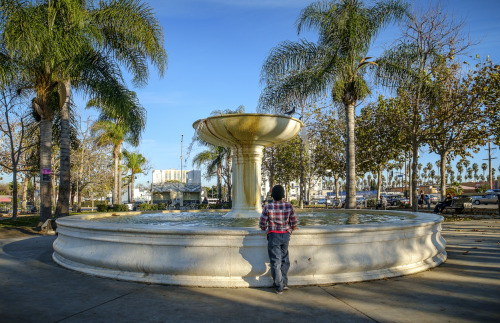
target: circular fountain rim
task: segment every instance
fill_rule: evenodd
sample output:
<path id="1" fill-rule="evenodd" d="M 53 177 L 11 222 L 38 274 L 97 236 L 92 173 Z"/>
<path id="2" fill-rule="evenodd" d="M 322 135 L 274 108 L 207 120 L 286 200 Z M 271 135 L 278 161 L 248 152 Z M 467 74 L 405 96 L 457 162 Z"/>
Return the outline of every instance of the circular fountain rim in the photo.
<path id="1" fill-rule="evenodd" d="M 143 212 L 121 212 L 109 214 L 98 213 L 77 215 L 56 219 L 58 225 L 64 225 L 101 231 L 108 231 L 138 233 L 163 234 L 173 234 L 177 233 L 181 234 L 206 235 L 249 235 L 263 234 L 263 231 L 256 227 L 209 227 L 201 225 L 197 227 L 185 227 L 179 226 L 173 227 L 153 226 L 149 224 L 131 224 L 89 221 L 92 219 L 131 215 L 151 214 L 162 213 L 180 213 L 168 211 L 158 212 L 145 211 Z M 418 224 L 425 225 L 431 223 L 438 223 L 443 221 L 443 217 L 439 215 L 420 212 L 385 210 L 329 210 L 338 213 L 387 213 L 412 215 L 416 217 L 401 221 L 342 225 L 342 224 L 323 225 L 307 227 L 301 227 L 292 233 L 295 235 L 305 235 L 313 233 L 318 233 L 335 231 L 339 233 L 346 232 L 377 231 L 381 226 L 386 230 L 394 229 L 395 230 L 409 227 L 413 227 Z M 193 212 L 186 211 L 186 213 L 200 213 L 198 212 Z"/>
<path id="2" fill-rule="evenodd" d="M 290 116 L 284 115 L 275 114 L 253 113 L 239 113 L 235 114 L 221 114 L 205 118 L 199 119 L 194 122 L 193 121 L 192 127 L 196 129 L 195 125 L 199 123 L 204 120 L 222 118 L 236 117 L 247 116 L 256 116 L 273 117 L 289 119 L 299 122 L 301 124 L 301 128 L 305 126 L 303 122 L 300 120 L 296 118 Z"/>
<path id="3" fill-rule="evenodd" d="M 269 270 L 265 233 L 255 228 L 200 228 L 194 229 L 157 227 L 136 225 L 101 223 L 84 219 L 113 215 L 99 213 L 95 214 L 76 215 L 58 219 L 58 236 L 53 245 L 54 251 L 52 258 L 58 264 L 66 268 L 97 276 L 122 280 L 183 286 L 216 287 L 271 287 L 273 282 Z M 379 211 L 387 213 L 406 213 L 416 215 L 414 219 L 373 224 L 338 225 L 324 226 L 320 228 L 302 228 L 293 234 L 290 242 L 291 258 L 289 285 L 314 285 L 371 280 L 417 273 L 439 265 L 447 259 L 446 242 L 440 233 L 443 217 L 433 214 L 391 211 Z M 368 212 L 375 213 L 375 210 L 349 210 L 356 213 Z M 140 214 L 143 212 L 122 212 L 126 214 Z"/>

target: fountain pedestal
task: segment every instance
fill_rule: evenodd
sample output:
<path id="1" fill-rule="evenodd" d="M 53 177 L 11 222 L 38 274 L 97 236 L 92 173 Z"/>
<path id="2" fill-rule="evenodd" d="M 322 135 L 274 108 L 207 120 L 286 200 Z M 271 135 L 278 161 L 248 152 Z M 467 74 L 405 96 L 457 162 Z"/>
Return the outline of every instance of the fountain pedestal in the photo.
<path id="1" fill-rule="evenodd" d="M 232 200 L 233 204 L 232 209 L 226 216 L 231 217 L 259 217 L 262 211 L 261 202 L 261 166 L 264 148 L 290 140 L 297 135 L 303 125 L 301 121 L 291 117 L 265 114 L 229 114 L 206 118 L 194 122 L 193 126 L 202 140 L 215 145 L 231 148 L 233 165 L 232 170 L 233 195 Z"/>

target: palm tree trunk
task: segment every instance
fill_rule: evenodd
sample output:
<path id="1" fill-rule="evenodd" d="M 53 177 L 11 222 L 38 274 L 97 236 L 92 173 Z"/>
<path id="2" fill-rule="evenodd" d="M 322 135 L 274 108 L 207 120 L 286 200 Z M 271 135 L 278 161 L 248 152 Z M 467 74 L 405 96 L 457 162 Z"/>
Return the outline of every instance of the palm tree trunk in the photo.
<path id="1" fill-rule="evenodd" d="M 339 175 L 336 173 L 334 173 L 335 192 L 335 196 L 337 201 L 339 200 Z"/>
<path id="2" fill-rule="evenodd" d="M 73 211 L 74 210 L 76 210 L 75 203 L 76 205 L 76 200 L 75 202 L 76 196 L 76 184 L 78 180 L 79 179 L 74 179 L 71 184 L 71 194 L 70 198 Z"/>
<path id="3" fill-rule="evenodd" d="M 112 203 L 113 205 L 120 204 L 119 199 L 118 201 L 119 187 L 120 180 L 119 171 L 119 155 L 118 146 L 115 146 L 113 150 L 114 168 L 114 182 L 112 196 Z"/>
<path id="4" fill-rule="evenodd" d="M 23 186 L 22 190 L 23 190 L 22 196 L 23 196 L 21 209 L 25 212 L 26 212 L 27 204 L 27 198 L 28 180 L 28 175 L 26 174 L 23 181 Z"/>
<path id="5" fill-rule="evenodd" d="M 61 119 L 60 124 L 61 128 L 60 149 L 60 169 L 59 190 L 55 215 L 55 218 L 69 215 L 70 184 L 70 172 L 71 168 L 70 159 L 70 119 L 69 105 L 70 97 L 70 81 L 68 80 L 61 84 L 59 89 L 61 114 Z"/>
<path id="6" fill-rule="evenodd" d="M 57 190 L 55 171 L 51 177 L 51 207 L 53 212 L 55 211 L 56 201 L 56 188 Z M 55 161 L 53 159 L 52 163 L 53 167 L 55 165 Z"/>
<path id="7" fill-rule="evenodd" d="M 355 105 L 351 103 L 345 106 L 346 112 L 346 127 L 347 135 L 346 146 L 347 144 L 346 151 L 347 170 L 346 174 L 346 203 L 345 205 L 346 209 L 356 209 L 356 180 L 355 157 Z"/>
<path id="8" fill-rule="evenodd" d="M 232 180 L 231 176 L 232 172 L 232 157 L 231 152 L 230 150 L 227 154 L 226 159 L 226 166 L 228 169 L 228 181 L 227 185 L 228 191 L 228 202 L 232 203 Z"/>
<path id="9" fill-rule="evenodd" d="M 413 148 L 413 155 L 411 167 L 411 193 L 412 209 L 414 212 L 418 211 L 418 157 L 418 151 L 419 147 L 416 143 Z"/>
<path id="10" fill-rule="evenodd" d="M 303 202 L 304 200 L 304 194 L 305 176 L 304 155 L 303 150 L 304 152 L 304 145 L 303 141 L 301 137 L 299 137 L 300 139 L 300 152 L 299 156 L 300 162 L 300 173 L 299 194 L 299 208 L 302 209 L 304 208 Z"/>
<path id="11" fill-rule="evenodd" d="M 440 172 L 441 176 L 440 181 L 441 201 L 445 199 L 446 193 L 446 161 L 448 153 L 449 152 L 441 152 L 440 155 Z"/>
<path id="12" fill-rule="evenodd" d="M 117 193 L 117 198 L 118 204 L 122 204 L 122 173 L 121 169 L 122 159 L 122 144 L 120 141 L 120 143 L 118 146 L 118 174 Z"/>
<path id="13" fill-rule="evenodd" d="M 40 219 L 38 225 L 39 228 L 47 220 L 52 217 L 51 206 L 51 185 L 50 174 L 43 174 L 51 172 L 52 139 L 52 119 L 42 119 L 40 122 Z"/>
<path id="14" fill-rule="evenodd" d="M 135 177 L 135 173 L 132 172 L 131 177 L 131 192 L 130 194 L 131 198 L 129 202 L 134 203 L 134 185 Z"/>
<path id="15" fill-rule="evenodd" d="M 377 201 L 381 200 L 380 199 L 380 196 L 382 184 L 382 169 L 380 169 L 378 170 L 377 183 Z"/>
<path id="16" fill-rule="evenodd" d="M 79 179 L 78 191 L 77 206 L 77 212 L 82 212 L 82 197 L 81 193 L 83 189 L 82 186 L 82 182 L 81 177 L 82 179 L 82 174 L 80 174 Z"/>
<path id="17" fill-rule="evenodd" d="M 218 196 L 218 200 L 220 204 L 222 201 L 222 168 L 220 164 L 218 164 L 217 167 L 217 182 Z"/>

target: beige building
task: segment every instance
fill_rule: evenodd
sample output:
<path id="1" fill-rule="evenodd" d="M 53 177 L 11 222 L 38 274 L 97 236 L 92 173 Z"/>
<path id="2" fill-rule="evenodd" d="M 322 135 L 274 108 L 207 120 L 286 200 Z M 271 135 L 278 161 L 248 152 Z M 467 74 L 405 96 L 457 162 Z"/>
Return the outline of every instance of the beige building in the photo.
<path id="1" fill-rule="evenodd" d="M 183 170 L 170 169 L 166 170 L 152 170 L 152 199 L 153 203 L 165 203 L 173 205 L 184 206 L 191 204 L 197 204 L 201 203 L 201 171 L 197 170 Z"/>

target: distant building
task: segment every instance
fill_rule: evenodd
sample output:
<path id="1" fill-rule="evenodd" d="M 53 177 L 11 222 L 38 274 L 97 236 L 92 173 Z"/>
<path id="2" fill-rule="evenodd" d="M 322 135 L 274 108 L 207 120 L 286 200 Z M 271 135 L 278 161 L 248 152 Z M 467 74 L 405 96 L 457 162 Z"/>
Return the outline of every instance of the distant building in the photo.
<path id="1" fill-rule="evenodd" d="M 152 170 L 152 183 L 153 203 L 171 203 L 174 205 L 178 204 L 182 206 L 192 203 L 200 204 L 201 200 L 201 194 L 202 190 L 201 185 L 201 170 L 183 170 L 170 169 L 166 170 Z"/>
<path id="2" fill-rule="evenodd" d="M 313 178 L 310 183 L 311 183 L 311 187 L 308 186 L 309 182 L 306 183 L 305 188 L 305 192 L 304 200 L 307 200 L 308 195 L 313 200 L 317 195 L 322 194 L 323 189 L 322 182 L 320 178 Z M 299 200 L 300 191 L 298 182 L 292 181 L 286 188 L 288 189 L 287 198 L 289 201 L 294 200 Z M 267 193 L 271 191 L 271 187 L 269 185 L 269 181 L 264 175 L 261 185 L 261 195 L 263 200 L 268 194 Z"/>
<path id="3" fill-rule="evenodd" d="M 151 199 L 151 193 L 147 190 L 142 190 L 138 188 L 134 188 L 134 201 L 136 202 L 140 202 L 147 203 L 152 200 Z M 129 197 L 129 191 L 127 190 L 126 192 L 122 194 L 122 201 L 128 201 L 130 204 Z"/>

